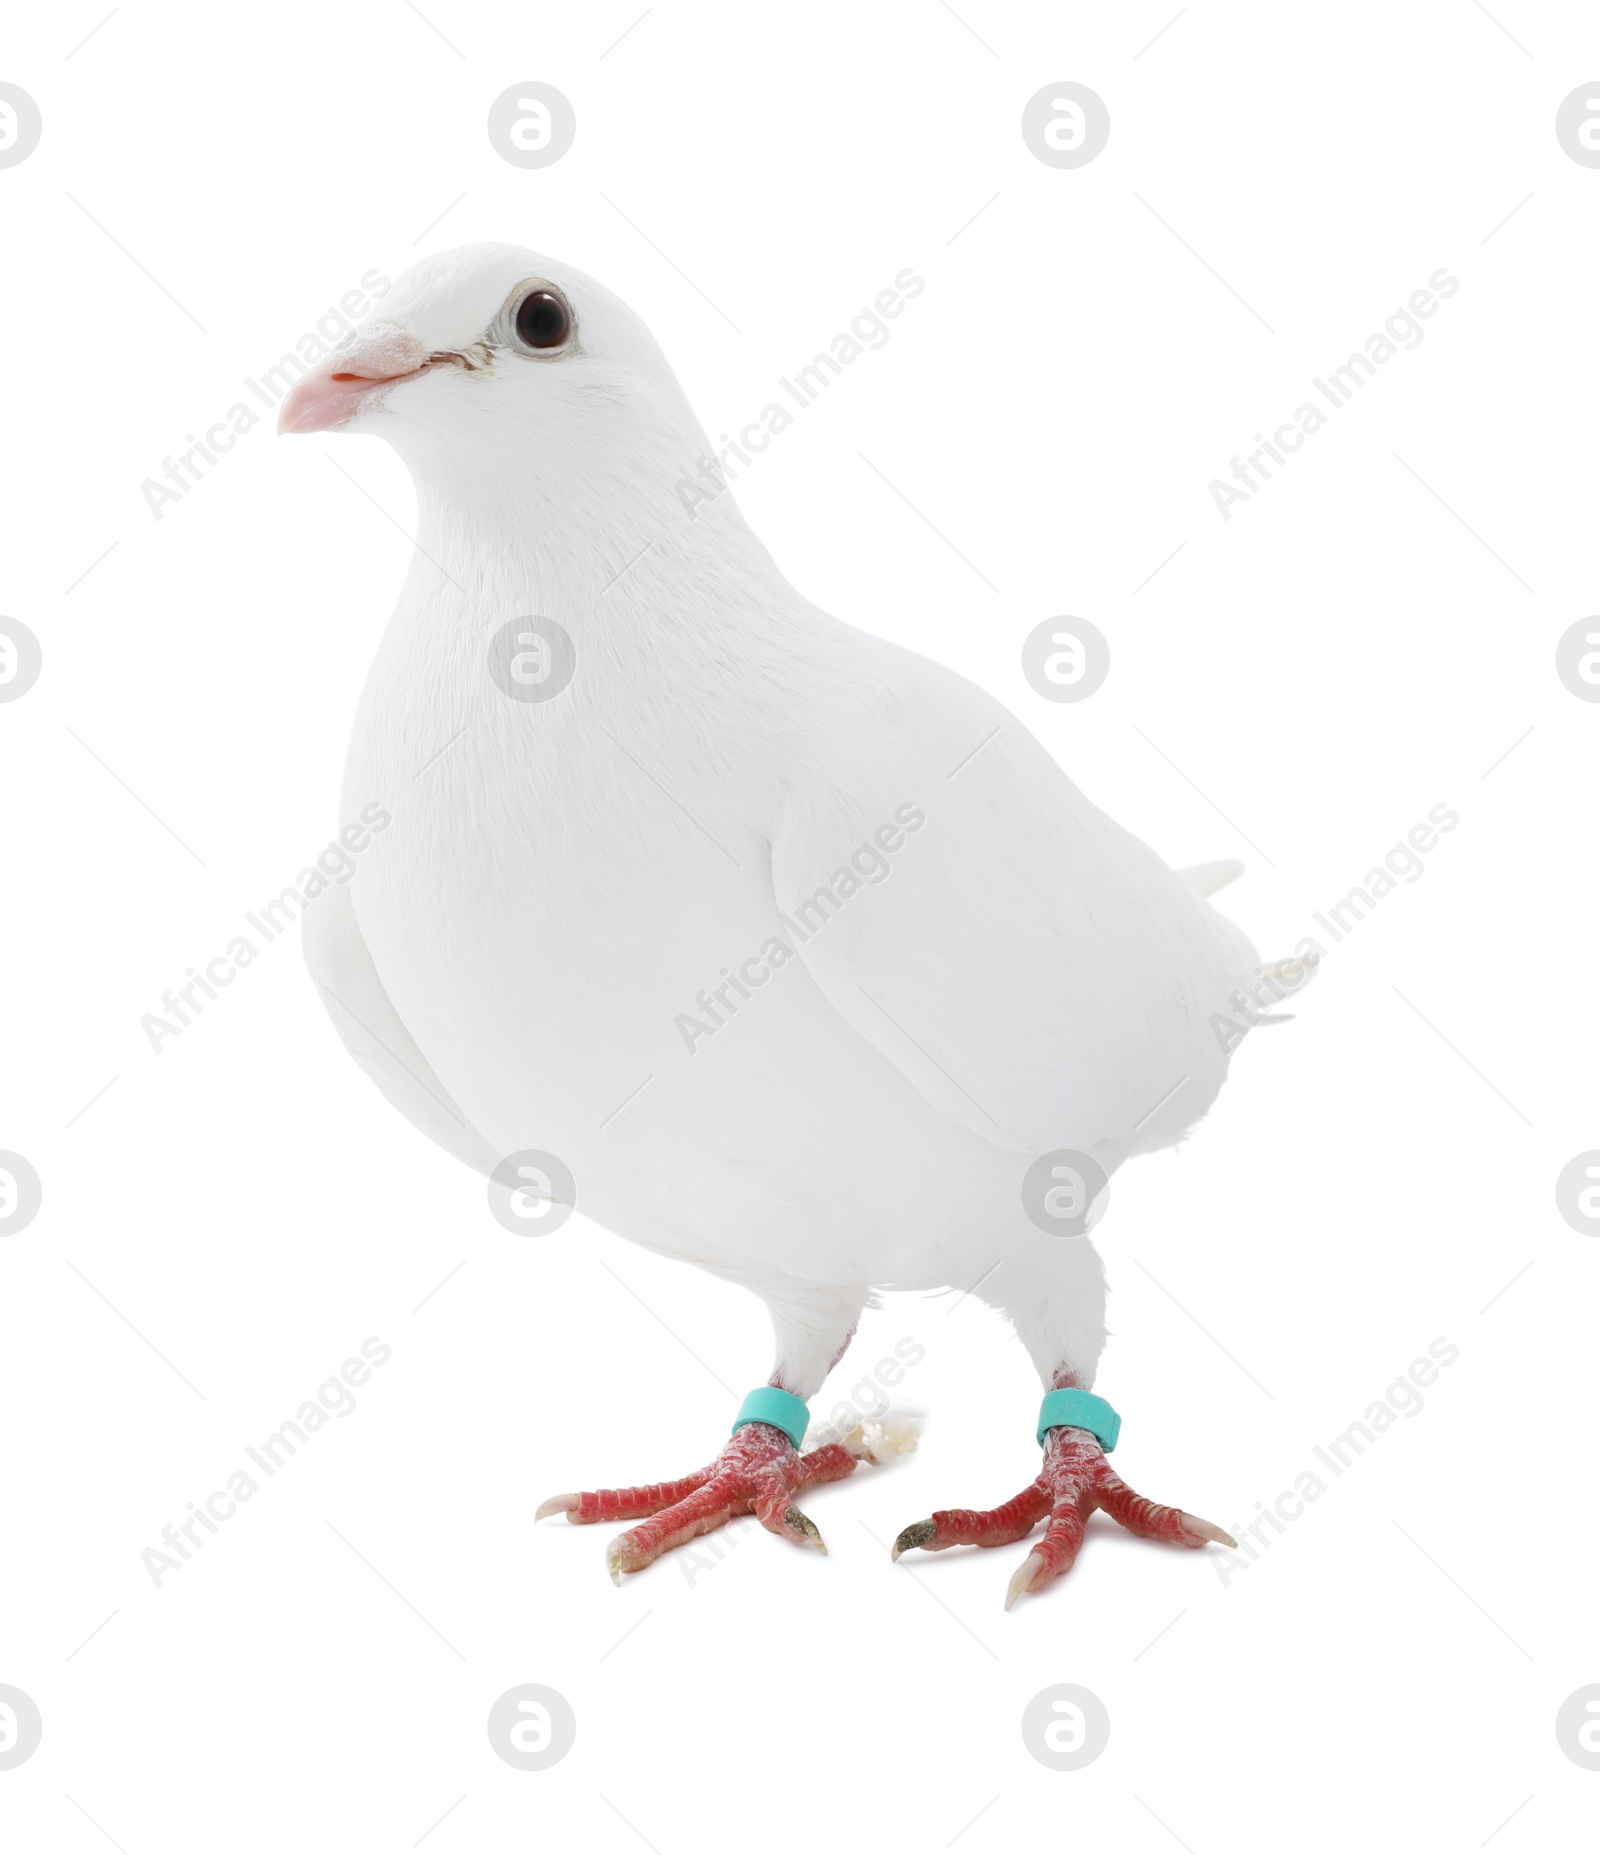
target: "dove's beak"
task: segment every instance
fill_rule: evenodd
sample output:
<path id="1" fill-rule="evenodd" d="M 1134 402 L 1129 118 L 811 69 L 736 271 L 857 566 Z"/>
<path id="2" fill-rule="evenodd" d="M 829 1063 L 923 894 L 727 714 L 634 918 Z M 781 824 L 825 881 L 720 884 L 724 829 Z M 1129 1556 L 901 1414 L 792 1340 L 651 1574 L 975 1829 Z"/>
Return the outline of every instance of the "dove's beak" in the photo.
<path id="1" fill-rule="evenodd" d="M 397 385 L 429 371 L 428 352 L 416 338 L 392 326 L 377 329 L 350 347 L 334 355 L 296 382 L 281 404 L 278 433 L 314 433 L 342 425 Z"/>

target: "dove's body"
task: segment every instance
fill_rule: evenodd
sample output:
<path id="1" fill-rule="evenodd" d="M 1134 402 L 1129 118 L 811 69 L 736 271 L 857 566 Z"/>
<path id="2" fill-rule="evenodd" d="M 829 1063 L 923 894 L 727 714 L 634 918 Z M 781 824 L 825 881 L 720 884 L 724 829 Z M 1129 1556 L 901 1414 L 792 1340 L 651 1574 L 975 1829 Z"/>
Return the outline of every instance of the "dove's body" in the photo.
<path id="1" fill-rule="evenodd" d="M 812 1396 L 874 1287 L 972 1286 L 1013 1318 L 1047 1381 L 1088 1383 L 1104 1337 L 1102 1275 L 1087 1240 L 1045 1236 L 1023 1210 L 1023 1174 L 1040 1153 L 1073 1147 L 1105 1165 L 1174 1142 L 1213 1101 L 1227 1064 L 1211 1020 L 1256 970 L 1251 946 L 1152 853 L 1087 802 L 1009 711 L 952 672 L 826 617 L 793 592 L 724 494 L 686 506 L 705 440 L 647 334 L 597 284 L 525 252 L 468 252 L 501 295 L 528 275 L 553 280 L 578 302 L 579 336 L 625 352 L 626 365 L 577 353 L 571 371 L 508 355 L 405 384 L 357 425 L 392 438 L 418 481 L 420 547 L 363 694 L 345 777 L 343 816 L 376 802 L 392 815 L 349 888 L 307 914 L 307 953 L 345 1040 L 402 1111 L 472 1164 L 531 1147 L 558 1155 L 575 1176 L 580 1209 L 620 1235 L 744 1283 L 769 1302 L 779 1339 L 778 1383 Z M 510 618 L 553 618 L 574 640 L 576 674 L 552 700 L 512 700 L 489 674 L 490 639 Z M 450 299 L 451 272 L 421 267 L 384 307 L 421 353 L 461 349 L 474 327 Z M 496 390 L 521 367 L 541 399 L 509 424 Z"/>

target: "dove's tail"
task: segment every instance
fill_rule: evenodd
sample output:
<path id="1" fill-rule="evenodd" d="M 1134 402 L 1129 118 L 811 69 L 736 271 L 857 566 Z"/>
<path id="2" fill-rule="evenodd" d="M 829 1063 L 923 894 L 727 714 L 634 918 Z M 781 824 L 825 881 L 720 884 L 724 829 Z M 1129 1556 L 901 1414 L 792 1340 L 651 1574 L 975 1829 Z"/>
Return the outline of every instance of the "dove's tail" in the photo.
<path id="1" fill-rule="evenodd" d="M 1234 881 L 1244 873 L 1244 864 L 1236 859 L 1223 859 L 1184 869 L 1176 872 L 1198 896 L 1208 897 Z"/>
<path id="2" fill-rule="evenodd" d="M 1303 990 L 1315 975 L 1317 964 L 1315 959 L 1293 957 L 1267 962 L 1256 969 L 1256 979 L 1267 983 L 1269 990 L 1283 996 Z M 1244 864 L 1236 859 L 1222 859 L 1183 869 L 1175 873 L 1202 899 L 1211 896 L 1244 873 Z M 1259 1014 L 1254 1021 L 1262 1024 L 1287 1022 L 1293 1017 L 1292 1013 Z"/>
<path id="3" fill-rule="evenodd" d="M 1319 965 L 1315 958 L 1290 957 L 1264 963 L 1258 970 L 1261 981 L 1266 982 L 1270 991 L 1278 994 L 1278 1000 L 1303 990 L 1315 976 Z M 1261 1024 L 1273 1024 L 1291 1021 L 1295 1013 L 1289 1012 L 1258 1013 L 1254 1022 Z"/>

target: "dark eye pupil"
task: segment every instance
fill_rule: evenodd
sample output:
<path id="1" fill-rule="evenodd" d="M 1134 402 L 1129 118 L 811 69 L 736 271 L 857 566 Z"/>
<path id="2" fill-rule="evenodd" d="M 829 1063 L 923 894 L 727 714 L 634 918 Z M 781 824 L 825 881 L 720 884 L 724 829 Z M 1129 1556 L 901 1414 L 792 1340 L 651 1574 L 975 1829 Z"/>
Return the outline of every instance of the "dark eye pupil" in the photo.
<path id="1" fill-rule="evenodd" d="M 544 349 L 560 345 L 569 335 L 571 324 L 568 308 L 559 297 L 549 291 L 537 291 L 527 296 L 519 306 L 516 315 L 516 329 L 519 337 L 529 348 Z"/>

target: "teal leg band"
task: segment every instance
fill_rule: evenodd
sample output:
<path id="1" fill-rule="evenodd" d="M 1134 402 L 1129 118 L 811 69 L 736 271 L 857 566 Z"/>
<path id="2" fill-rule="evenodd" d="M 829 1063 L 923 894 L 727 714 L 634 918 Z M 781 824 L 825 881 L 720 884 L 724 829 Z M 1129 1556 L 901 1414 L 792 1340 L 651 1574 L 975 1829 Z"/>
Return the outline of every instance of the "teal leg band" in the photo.
<path id="1" fill-rule="evenodd" d="M 1108 1455 L 1114 1448 L 1120 1431 L 1120 1416 L 1106 1400 L 1080 1388 L 1056 1389 L 1046 1394 L 1041 1404 L 1036 1440 L 1042 1445 L 1049 1430 L 1063 1426 L 1082 1428 L 1095 1436 Z"/>
<path id="2" fill-rule="evenodd" d="M 768 1386 L 751 1391 L 744 1399 L 731 1429 L 734 1434 L 744 1425 L 753 1422 L 765 1423 L 782 1431 L 797 1449 L 801 1446 L 810 1416 L 804 1400 L 780 1388 Z"/>

